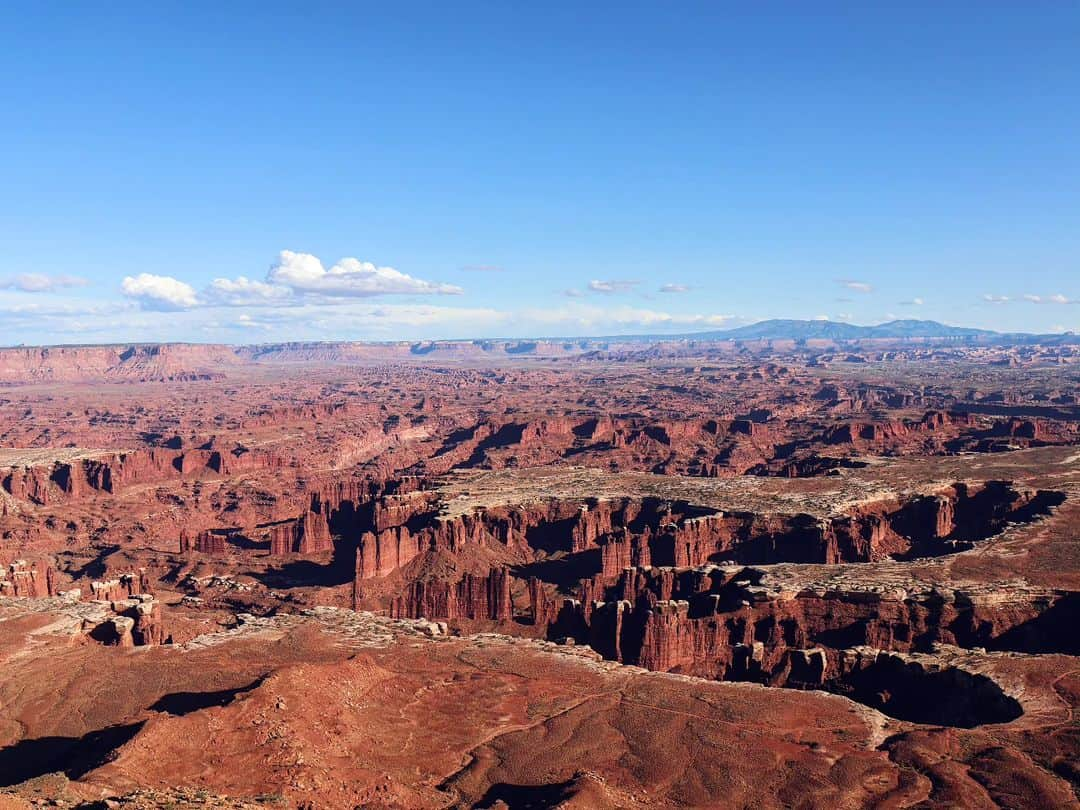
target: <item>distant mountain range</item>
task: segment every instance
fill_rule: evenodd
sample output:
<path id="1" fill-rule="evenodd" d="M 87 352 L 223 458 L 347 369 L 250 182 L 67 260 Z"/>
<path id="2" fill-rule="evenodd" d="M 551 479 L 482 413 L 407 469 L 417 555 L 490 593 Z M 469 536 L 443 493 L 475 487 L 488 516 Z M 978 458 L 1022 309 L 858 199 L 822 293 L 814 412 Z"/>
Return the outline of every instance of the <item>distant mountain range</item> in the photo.
<path id="1" fill-rule="evenodd" d="M 993 344 L 1080 344 L 1080 336 L 1073 333 L 1038 334 L 1028 333 L 1005 333 L 992 330 L 953 326 L 930 320 L 903 319 L 871 326 L 864 326 L 841 322 L 822 320 L 770 319 L 731 329 L 675 334 L 644 334 L 629 336 L 610 336 L 591 340 L 650 342 L 681 340 L 709 341 L 714 340 L 749 341 L 760 340 L 831 340 L 840 341 L 917 339 L 922 340 L 957 340 Z"/>
<path id="2" fill-rule="evenodd" d="M 752 339 L 830 339 L 843 340 L 921 338 L 958 338 L 993 337 L 1001 334 L 990 330 L 952 326 L 929 320 L 897 320 L 873 326 L 861 326 L 847 323 L 823 320 L 806 320 L 772 319 L 728 330 L 698 334 L 699 338 L 747 340 Z"/>

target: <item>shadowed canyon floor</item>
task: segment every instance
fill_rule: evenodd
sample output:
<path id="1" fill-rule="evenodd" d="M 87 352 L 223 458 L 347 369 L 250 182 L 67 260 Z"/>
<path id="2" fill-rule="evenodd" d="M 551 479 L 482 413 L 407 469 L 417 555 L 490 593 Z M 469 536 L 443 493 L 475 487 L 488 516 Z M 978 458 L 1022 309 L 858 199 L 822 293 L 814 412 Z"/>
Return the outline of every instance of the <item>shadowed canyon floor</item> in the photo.
<path id="1" fill-rule="evenodd" d="M 85 347 L 0 351 L 0 807 L 746 808 L 1080 807 L 1080 635 L 1080 355 L 1068 346 L 965 346 L 943 342 L 674 342 L 669 343 L 295 344 L 267 347 Z"/>

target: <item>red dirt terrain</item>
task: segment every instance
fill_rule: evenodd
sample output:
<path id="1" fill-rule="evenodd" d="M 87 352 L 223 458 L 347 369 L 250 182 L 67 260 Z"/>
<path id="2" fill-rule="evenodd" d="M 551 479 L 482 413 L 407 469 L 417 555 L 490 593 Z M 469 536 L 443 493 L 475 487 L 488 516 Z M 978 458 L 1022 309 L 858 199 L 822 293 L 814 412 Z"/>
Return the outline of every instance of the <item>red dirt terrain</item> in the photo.
<path id="1" fill-rule="evenodd" d="M 937 342 L 721 341 L 713 342 L 487 341 L 466 343 L 64 347 L 0 349 L 0 808 L 54 807 L 531 808 L 1080 808 L 1080 353 L 1074 347 Z"/>

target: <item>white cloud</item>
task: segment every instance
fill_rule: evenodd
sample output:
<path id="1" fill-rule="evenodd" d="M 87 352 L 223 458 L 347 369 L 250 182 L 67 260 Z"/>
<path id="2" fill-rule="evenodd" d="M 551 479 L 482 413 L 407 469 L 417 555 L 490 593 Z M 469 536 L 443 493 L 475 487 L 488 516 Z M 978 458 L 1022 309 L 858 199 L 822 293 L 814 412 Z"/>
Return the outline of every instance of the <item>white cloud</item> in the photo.
<path id="1" fill-rule="evenodd" d="M 681 293 L 688 292 L 690 288 L 686 285 L 673 283 L 663 284 L 658 290 L 663 293 Z"/>
<path id="2" fill-rule="evenodd" d="M 268 272 L 266 282 L 241 276 L 234 278 L 216 278 L 198 294 L 191 285 L 172 277 L 144 273 L 123 279 L 121 289 L 125 295 L 139 302 L 143 308 L 180 310 L 201 307 L 239 306 L 250 307 L 299 306 L 306 299 L 322 300 L 326 304 L 358 297 L 369 297 L 394 294 L 459 294 L 461 289 L 452 285 L 438 284 L 414 278 L 389 267 L 380 267 L 350 258 L 343 259 L 327 270 L 318 258 L 309 254 L 281 251 L 278 262 Z"/>
<path id="3" fill-rule="evenodd" d="M 846 279 L 837 279 L 837 283 L 848 289 L 861 293 L 868 294 L 873 291 L 873 286 L 868 283 L 856 280 Z"/>
<path id="4" fill-rule="evenodd" d="M 537 328 L 560 329 L 562 334 L 570 335 L 576 329 L 592 332 L 607 330 L 618 331 L 628 328 L 649 328 L 661 326 L 674 327 L 721 327 L 734 317 L 724 314 L 673 313 L 629 306 L 604 307 L 573 302 L 561 307 L 545 309 L 528 309 L 514 315 L 513 323 Z"/>
<path id="5" fill-rule="evenodd" d="M 1034 294 L 1024 294 L 1023 299 L 1031 303 L 1042 304 L 1046 303 L 1055 304 L 1065 304 L 1074 303 L 1073 300 L 1060 293 L 1047 296 Z"/>
<path id="6" fill-rule="evenodd" d="M 1009 296 L 1000 295 L 984 294 L 982 299 L 985 301 L 994 304 L 1002 304 L 1007 303 L 1011 300 Z"/>
<path id="7" fill-rule="evenodd" d="M 191 285 L 168 276 L 163 276 L 146 273 L 141 273 L 135 277 L 128 276 L 123 279 L 121 286 L 123 294 L 136 300 L 144 307 L 154 309 L 187 309 L 197 306 L 199 301 L 195 291 Z"/>
<path id="8" fill-rule="evenodd" d="M 254 306 L 280 303 L 292 297 L 292 292 L 289 287 L 253 280 L 240 276 L 235 279 L 215 278 L 201 296 L 207 303 L 234 306 Z"/>
<path id="9" fill-rule="evenodd" d="M 256 329 L 267 330 L 273 328 L 273 324 L 262 320 L 256 319 L 246 313 L 241 313 L 233 323 L 233 327 L 244 329 Z"/>
<path id="10" fill-rule="evenodd" d="M 230 325 L 235 328 L 267 328 L 280 329 L 290 334 L 300 330 L 305 334 L 325 332 L 327 338 L 346 336 L 376 336 L 381 338 L 411 330 L 420 330 L 409 333 L 416 335 L 427 329 L 439 329 L 443 327 L 466 330 L 477 329 L 512 323 L 517 314 L 488 308 L 439 306 L 422 304 L 376 304 L 345 300 L 331 301 L 311 300 L 296 306 L 278 309 L 264 309 L 255 314 L 243 313 Z M 460 337 L 472 337 L 472 332 L 464 333 Z"/>
<path id="11" fill-rule="evenodd" d="M 0 288 L 34 293 L 45 292 L 51 292 L 64 288 L 87 286 L 88 280 L 79 277 L 65 274 L 53 275 L 32 272 L 20 274 L 12 277 L 0 279 Z"/>
<path id="12" fill-rule="evenodd" d="M 587 286 L 590 291 L 608 294 L 628 292 L 640 283 L 635 280 L 591 280 Z"/>
<path id="13" fill-rule="evenodd" d="M 390 267 L 381 267 L 353 258 L 345 258 L 326 270 L 319 258 L 313 255 L 285 250 L 280 252 L 278 260 L 268 272 L 267 281 L 275 285 L 290 287 L 296 291 L 334 297 L 366 297 L 396 294 L 462 294 L 460 287 L 417 279 Z"/>
<path id="14" fill-rule="evenodd" d="M 921 297 L 914 297 L 904 301 L 898 302 L 902 305 L 915 306 L 922 306 L 924 303 L 924 299 Z"/>
<path id="15" fill-rule="evenodd" d="M 0 326 L 28 341 L 50 343 L 65 334 L 79 335 L 79 341 L 184 340 L 200 333 L 210 340 L 242 341 L 255 340 L 391 340 L 606 335 L 625 333 L 678 333 L 727 327 L 742 320 L 722 313 L 676 313 L 627 305 L 606 307 L 587 299 L 567 300 L 553 308 L 513 309 L 427 305 L 420 303 L 379 303 L 361 299 L 293 296 L 278 306 L 261 306 L 236 311 L 217 304 L 205 304 L 206 295 L 182 289 L 171 302 L 161 297 L 175 291 L 171 285 L 134 279 L 127 286 L 135 294 L 130 301 L 99 302 L 92 306 L 80 301 L 57 306 L 38 299 L 6 305 L 0 296 Z M 174 313 L 166 319 L 154 310 L 169 309 Z M 151 290 L 158 295 L 151 299 L 146 290 Z"/>
<path id="16" fill-rule="evenodd" d="M 814 317 L 813 320 L 818 321 L 830 321 L 830 316 L 823 314 L 821 314 Z"/>

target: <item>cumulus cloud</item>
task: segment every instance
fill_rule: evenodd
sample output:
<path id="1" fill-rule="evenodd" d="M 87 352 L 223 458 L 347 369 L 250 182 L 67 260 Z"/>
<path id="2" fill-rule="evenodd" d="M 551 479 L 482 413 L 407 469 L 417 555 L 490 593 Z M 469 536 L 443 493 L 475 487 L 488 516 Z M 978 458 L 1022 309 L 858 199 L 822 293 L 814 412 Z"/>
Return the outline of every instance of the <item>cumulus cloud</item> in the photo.
<path id="1" fill-rule="evenodd" d="M 293 297 L 290 287 L 253 280 L 240 276 L 235 279 L 215 278 L 202 294 L 201 298 L 208 303 L 232 306 L 254 306 L 281 303 Z"/>
<path id="2" fill-rule="evenodd" d="M 996 304 L 1003 304 L 1007 303 L 1011 300 L 1009 296 L 1001 295 L 983 294 L 983 300 L 989 303 Z"/>
<path id="3" fill-rule="evenodd" d="M 172 309 L 176 310 L 193 308 L 200 303 L 195 290 L 191 285 L 169 276 L 164 276 L 141 272 L 138 276 L 128 276 L 123 279 L 121 286 L 123 294 L 139 302 L 142 307 L 154 309 Z"/>
<path id="4" fill-rule="evenodd" d="M 318 258 L 310 254 L 282 251 L 263 282 L 243 276 L 234 278 L 216 278 L 198 293 L 192 285 L 172 277 L 145 273 L 124 278 L 121 287 L 123 293 L 146 309 L 184 310 L 200 307 L 299 307 L 305 300 L 340 301 L 354 298 L 401 294 L 458 294 L 463 291 L 458 287 L 421 280 L 387 267 L 380 267 L 352 258 L 345 258 L 327 270 Z"/>
<path id="5" fill-rule="evenodd" d="M 590 291 L 603 293 L 607 294 L 628 292 L 640 283 L 635 280 L 591 280 L 587 286 Z"/>
<path id="6" fill-rule="evenodd" d="M 649 332 L 660 334 L 723 328 L 743 320 L 726 314 L 703 312 L 677 313 L 628 305 L 604 306 L 598 298 L 565 300 L 557 307 L 511 309 L 380 302 L 367 299 L 293 295 L 282 304 L 234 309 L 210 302 L 208 289 L 200 293 L 160 281 L 132 278 L 128 284 L 129 300 L 89 306 L 87 302 L 73 301 L 60 306 L 41 299 L 15 301 L 8 305 L 0 297 L 0 327 L 45 343 L 61 334 L 78 334 L 80 340 L 177 340 L 201 333 L 211 338 L 238 341 L 277 339 L 316 340 L 378 339 L 383 340 L 601 335 Z M 172 310 L 172 316 L 162 319 L 159 310 Z"/>
<path id="7" fill-rule="evenodd" d="M 659 292 L 666 293 L 682 293 L 687 292 L 691 289 L 686 285 L 674 283 L 667 283 L 669 284 L 664 284 L 659 288 Z"/>
<path id="8" fill-rule="evenodd" d="M 1034 294 L 1026 294 L 1023 296 L 1024 300 L 1038 304 L 1066 304 L 1076 302 L 1060 293 L 1045 296 Z"/>
<path id="9" fill-rule="evenodd" d="M 14 276 L 0 279 L 0 288 L 34 293 L 43 292 L 51 292 L 59 289 L 86 286 L 88 281 L 80 277 L 65 274 L 53 275 L 38 273 L 24 273 Z"/>
<path id="10" fill-rule="evenodd" d="M 285 250 L 280 253 L 277 261 L 268 272 L 267 283 L 288 287 L 298 292 L 336 297 L 367 297 L 397 294 L 459 294 L 463 292 L 460 287 L 418 279 L 390 267 L 381 267 L 353 258 L 343 258 L 328 269 L 324 267 L 320 259 L 313 255 Z"/>
<path id="11" fill-rule="evenodd" d="M 873 291 L 873 286 L 868 283 L 856 280 L 848 279 L 837 279 L 837 283 L 846 288 L 861 293 L 868 294 Z"/>

